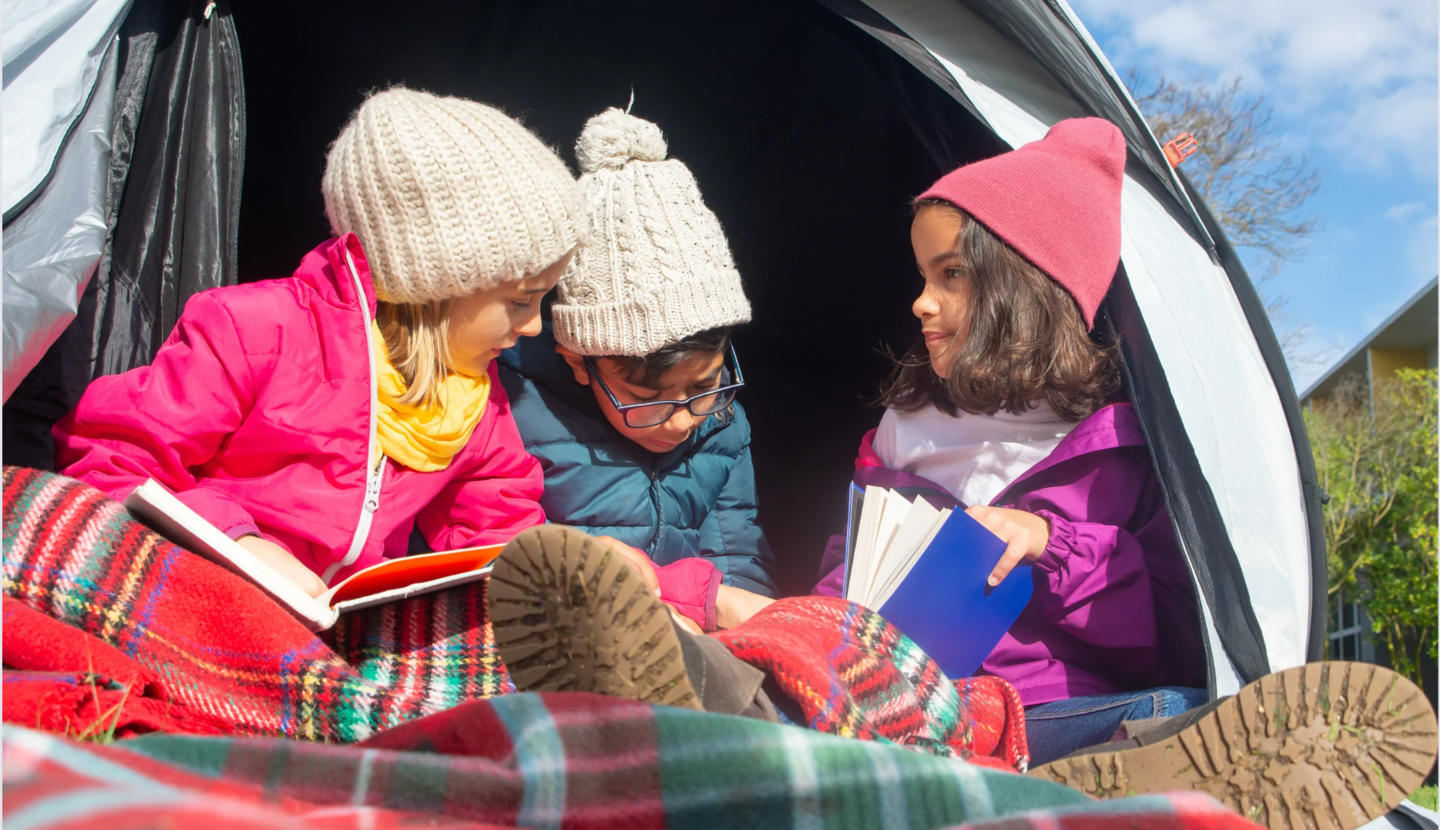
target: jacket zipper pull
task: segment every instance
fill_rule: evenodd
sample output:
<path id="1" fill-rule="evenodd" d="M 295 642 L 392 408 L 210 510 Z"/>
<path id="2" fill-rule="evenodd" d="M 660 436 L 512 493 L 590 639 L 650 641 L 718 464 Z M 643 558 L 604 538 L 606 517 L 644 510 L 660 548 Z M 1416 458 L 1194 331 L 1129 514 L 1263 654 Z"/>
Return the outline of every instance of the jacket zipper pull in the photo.
<path id="1" fill-rule="evenodd" d="M 379 454 L 375 469 L 367 479 L 365 506 L 366 510 L 373 513 L 379 507 L 379 496 L 382 480 L 380 473 L 383 468 L 384 460 L 384 454 Z"/>

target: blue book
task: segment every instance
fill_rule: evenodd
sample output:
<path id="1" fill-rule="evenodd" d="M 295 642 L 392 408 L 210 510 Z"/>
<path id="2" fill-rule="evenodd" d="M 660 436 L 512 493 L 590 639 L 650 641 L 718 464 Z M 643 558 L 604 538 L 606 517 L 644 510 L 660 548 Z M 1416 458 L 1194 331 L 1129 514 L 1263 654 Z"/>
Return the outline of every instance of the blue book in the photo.
<path id="1" fill-rule="evenodd" d="M 959 508 L 940 510 L 921 498 L 909 499 L 894 490 L 877 487 L 861 488 L 852 484 L 846 531 L 845 598 L 877 611 L 925 650 L 951 678 L 971 677 L 1031 599 L 1033 589 L 1030 565 L 1019 565 L 994 589 L 985 580 L 1004 552 L 1006 544 Z"/>

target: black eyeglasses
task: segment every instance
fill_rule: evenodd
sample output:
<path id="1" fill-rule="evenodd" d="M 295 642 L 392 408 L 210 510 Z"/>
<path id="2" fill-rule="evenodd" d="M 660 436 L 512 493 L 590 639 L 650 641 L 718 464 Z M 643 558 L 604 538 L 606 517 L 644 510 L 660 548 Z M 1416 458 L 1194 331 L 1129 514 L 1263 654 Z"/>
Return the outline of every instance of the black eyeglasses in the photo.
<path id="1" fill-rule="evenodd" d="M 685 407 L 694 415 L 701 418 L 725 409 L 732 404 L 739 389 L 745 385 L 732 342 L 727 349 L 731 367 L 722 368 L 720 387 L 682 400 L 649 401 L 635 404 L 621 404 L 606 383 L 590 356 L 585 356 L 584 361 L 589 377 L 598 383 L 627 426 L 634 428 L 645 428 L 658 426 L 670 419 L 679 407 Z"/>

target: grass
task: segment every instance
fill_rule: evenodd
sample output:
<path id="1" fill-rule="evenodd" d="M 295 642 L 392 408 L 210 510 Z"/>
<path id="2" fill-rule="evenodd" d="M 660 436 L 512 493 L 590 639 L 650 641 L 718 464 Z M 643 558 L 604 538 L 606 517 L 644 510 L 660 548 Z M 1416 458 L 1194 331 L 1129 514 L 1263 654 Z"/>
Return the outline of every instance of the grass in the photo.
<path id="1" fill-rule="evenodd" d="M 122 713 L 122 709 L 132 689 L 127 686 L 118 701 L 111 708 L 100 713 L 94 722 L 80 731 L 69 736 L 75 740 L 107 744 L 114 741 L 114 733 Z M 98 712 L 101 706 L 95 677 L 92 673 L 89 678 L 90 689 Z"/>
<path id="2" fill-rule="evenodd" d="M 1422 807 L 1432 810 L 1437 810 L 1437 789 L 1436 785 L 1427 785 L 1421 787 L 1409 795 L 1409 800 L 1414 803 Z"/>
<path id="3" fill-rule="evenodd" d="M 85 676 L 97 713 L 96 721 L 78 731 L 73 728 L 67 729 L 67 736 L 75 740 L 105 744 L 114 742 L 114 733 L 122 714 L 122 709 L 133 687 L 125 685 L 119 700 L 108 709 L 102 711 L 97 676 L 93 669 L 93 663 L 87 653 L 87 666 L 89 670 Z"/>

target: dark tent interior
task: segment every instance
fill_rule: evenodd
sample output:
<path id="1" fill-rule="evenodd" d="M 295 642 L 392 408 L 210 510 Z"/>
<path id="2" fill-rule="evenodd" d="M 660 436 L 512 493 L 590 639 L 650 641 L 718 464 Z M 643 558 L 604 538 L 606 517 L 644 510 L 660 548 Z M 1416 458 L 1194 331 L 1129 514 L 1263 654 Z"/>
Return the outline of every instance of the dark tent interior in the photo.
<path id="1" fill-rule="evenodd" d="M 909 199 L 951 166 L 1004 149 L 967 110 L 895 53 L 821 3 L 676 4 L 636 1 L 589 6 L 540 2 L 383 4 L 364 0 L 338 11 L 323 4 L 245 4 L 235 10 L 246 85 L 246 164 L 240 215 L 239 271 L 242 281 L 286 275 L 328 231 L 319 186 L 327 145 L 366 93 L 395 83 L 483 100 L 519 117 L 574 166 L 572 146 L 586 118 L 610 106 L 625 107 L 634 91 L 633 113 L 660 124 L 673 156 L 687 162 L 725 229 L 754 311 L 753 321 L 738 332 L 736 346 L 748 384 L 740 398 L 751 418 L 761 521 L 777 553 L 783 590 L 802 593 L 812 585 L 825 539 L 843 524 L 844 494 L 859 437 L 879 420 L 874 397 L 891 364 L 881 348 L 906 349 L 918 335 L 908 307 L 919 284 L 908 245 Z"/>

